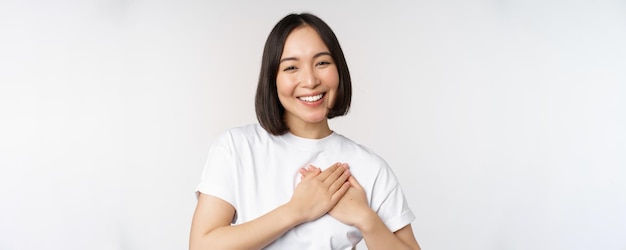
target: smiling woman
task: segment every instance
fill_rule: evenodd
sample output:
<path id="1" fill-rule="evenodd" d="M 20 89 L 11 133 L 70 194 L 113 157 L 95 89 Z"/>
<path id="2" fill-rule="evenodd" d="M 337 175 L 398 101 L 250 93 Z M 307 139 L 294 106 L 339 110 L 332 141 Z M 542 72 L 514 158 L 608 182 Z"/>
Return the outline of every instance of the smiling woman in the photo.
<path id="1" fill-rule="evenodd" d="M 279 82 L 285 83 L 289 82 L 302 84 L 301 80 L 308 80 L 321 81 L 319 77 L 328 74 L 336 75 L 339 80 L 324 79 L 326 83 L 337 83 L 336 96 L 327 99 L 331 99 L 332 108 L 329 107 L 327 118 L 345 115 L 349 109 L 351 101 L 351 82 L 349 70 L 342 50 L 334 33 L 327 24 L 313 15 L 303 14 L 301 15 L 291 15 L 286 17 L 274 27 L 265 44 L 258 87 L 256 97 L 256 113 L 261 126 L 274 135 L 281 135 L 291 130 L 284 119 L 285 108 L 277 90 Z M 324 69 L 328 67 L 330 69 L 313 71 L 313 69 Z M 311 97 L 301 96 L 306 100 Z"/>
<path id="2" fill-rule="evenodd" d="M 282 19 L 273 29 L 266 42 L 256 98 L 257 124 L 234 128 L 221 135 L 212 145 L 197 192 L 198 202 L 192 223 L 190 242 L 190 249 L 353 249 L 363 238 L 369 249 L 419 249 L 410 224 L 415 217 L 409 207 L 395 175 L 386 162 L 370 150 L 331 130 L 327 119 L 346 114 L 350 106 L 351 94 L 351 81 L 344 55 L 332 30 L 319 18 L 310 14 L 291 14 Z"/>

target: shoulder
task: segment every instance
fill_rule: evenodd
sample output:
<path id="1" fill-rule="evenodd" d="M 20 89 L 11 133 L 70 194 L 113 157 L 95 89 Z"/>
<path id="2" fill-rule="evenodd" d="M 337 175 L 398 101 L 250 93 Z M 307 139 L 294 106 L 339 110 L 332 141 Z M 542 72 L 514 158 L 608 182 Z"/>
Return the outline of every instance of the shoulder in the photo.
<path id="1" fill-rule="evenodd" d="M 342 157 L 345 156 L 345 161 L 349 164 L 351 173 L 354 175 L 359 182 L 372 196 L 373 201 L 372 205 L 381 203 L 384 198 L 398 188 L 399 184 L 398 180 L 391 166 L 379 155 L 369 148 L 342 136 L 342 147 L 337 151 L 341 151 Z"/>
<path id="2" fill-rule="evenodd" d="M 340 134 L 337 134 L 341 143 L 340 144 L 341 150 L 343 154 L 348 154 L 354 158 L 362 159 L 367 161 L 373 163 L 373 165 L 382 166 L 380 167 L 388 168 L 387 162 L 380 156 L 367 146 L 358 143 L 349 138 L 346 137 Z"/>
<path id="3" fill-rule="evenodd" d="M 262 128 L 259 124 L 249 124 L 245 125 L 231 128 L 227 130 L 222 133 L 222 136 L 226 135 L 234 137 L 250 137 L 269 136 L 269 133 Z"/>
<path id="4" fill-rule="evenodd" d="M 218 135 L 213 144 L 214 145 L 218 145 L 230 147 L 236 147 L 243 144 L 245 145 L 254 144 L 267 141 L 272 136 L 258 124 L 249 124 L 241 126 L 237 127 L 234 127 L 224 131 Z"/>

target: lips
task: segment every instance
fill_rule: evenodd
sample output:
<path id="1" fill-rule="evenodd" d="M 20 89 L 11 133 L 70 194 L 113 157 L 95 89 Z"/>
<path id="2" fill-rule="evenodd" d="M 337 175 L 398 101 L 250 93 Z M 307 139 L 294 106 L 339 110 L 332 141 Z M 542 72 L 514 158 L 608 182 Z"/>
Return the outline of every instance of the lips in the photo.
<path id="1" fill-rule="evenodd" d="M 299 99 L 306 102 L 315 102 L 321 99 L 324 95 L 324 93 L 321 93 L 317 95 L 307 96 L 303 96 L 297 98 Z"/>

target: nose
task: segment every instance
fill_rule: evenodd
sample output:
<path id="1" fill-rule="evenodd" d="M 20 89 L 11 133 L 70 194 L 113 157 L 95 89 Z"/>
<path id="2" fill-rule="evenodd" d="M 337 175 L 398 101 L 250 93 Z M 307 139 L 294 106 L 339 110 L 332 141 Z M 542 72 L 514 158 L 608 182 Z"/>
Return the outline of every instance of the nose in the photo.
<path id="1" fill-rule="evenodd" d="M 304 87 L 313 89 L 314 88 L 320 84 L 321 84 L 320 80 L 314 68 L 309 68 L 307 69 L 302 71 L 301 85 Z"/>

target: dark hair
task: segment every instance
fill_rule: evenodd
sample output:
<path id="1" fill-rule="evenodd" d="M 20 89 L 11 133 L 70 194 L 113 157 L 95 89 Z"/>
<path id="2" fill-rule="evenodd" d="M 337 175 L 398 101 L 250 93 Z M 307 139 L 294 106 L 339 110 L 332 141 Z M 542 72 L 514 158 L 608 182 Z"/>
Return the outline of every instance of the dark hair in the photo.
<path id="1" fill-rule="evenodd" d="M 285 110 L 278 97 L 276 82 L 280 60 L 287 36 L 296 28 L 307 25 L 315 29 L 327 47 L 336 66 L 339 78 L 339 83 L 337 91 L 336 99 L 332 108 L 327 115 L 328 119 L 347 114 L 350 106 L 352 92 L 350 75 L 344 55 L 339 43 L 332 29 L 322 20 L 316 16 L 308 13 L 292 14 L 286 16 L 276 24 L 270 33 L 266 41 L 263 53 L 260 73 L 255 100 L 255 106 L 257 118 L 261 126 L 270 133 L 276 135 L 280 135 L 290 131 L 284 120 L 284 116 Z"/>

